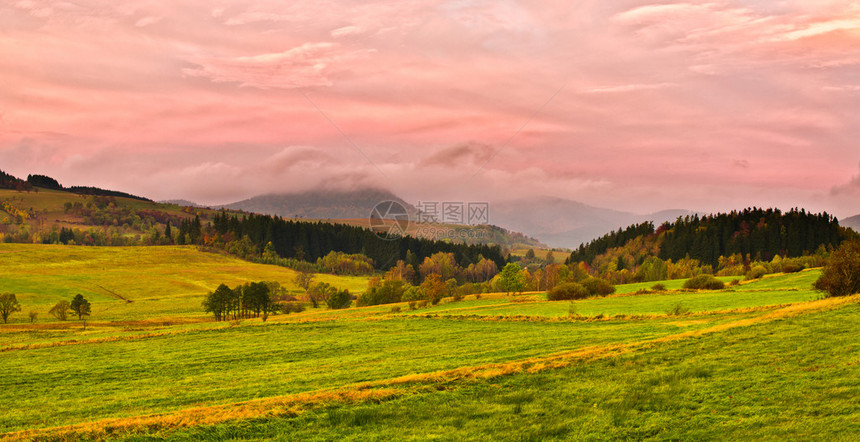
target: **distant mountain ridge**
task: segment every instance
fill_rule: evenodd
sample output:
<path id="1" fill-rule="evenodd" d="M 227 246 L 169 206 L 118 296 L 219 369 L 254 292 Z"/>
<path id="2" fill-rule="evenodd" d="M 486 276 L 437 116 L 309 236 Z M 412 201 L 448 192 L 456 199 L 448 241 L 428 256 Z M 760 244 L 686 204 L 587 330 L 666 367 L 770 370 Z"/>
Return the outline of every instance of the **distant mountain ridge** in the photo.
<path id="1" fill-rule="evenodd" d="M 839 224 L 845 227 L 849 227 L 858 232 L 860 232 L 860 215 L 857 215 L 839 220 Z"/>
<path id="2" fill-rule="evenodd" d="M 490 209 L 491 223 L 495 224 L 530 235 L 554 247 L 564 247 L 572 249 L 614 230 L 647 221 L 652 221 L 656 225 L 676 220 L 677 218 L 695 214 L 691 211 L 678 209 L 662 211 L 644 215 L 592 206 L 583 203 L 556 197 L 543 196 L 533 198 L 504 201 L 493 203 Z"/>
<path id="3" fill-rule="evenodd" d="M 497 226 L 535 238 L 553 247 L 575 248 L 608 232 L 646 221 L 653 221 L 656 225 L 695 213 L 687 210 L 667 210 L 646 215 L 595 207 L 579 202 L 556 197 L 540 196 L 531 198 L 490 203 L 488 224 Z M 325 219 L 366 219 L 375 205 L 383 201 L 395 201 L 403 205 L 411 215 L 416 215 L 417 209 L 392 192 L 381 189 L 361 189 L 352 191 L 317 190 L 299 193 L 267 194 L 224 205 L 223 208 L 294 218 Z"/>
<path id="4" fill-rule="evenodd" d="M 336 219 L 367 218 L 378 203 L 385 201 L 394 201 L 401 204 L 411 213 L 418 212 L 414 207 L 389 191 L 378 189 L 361 189 L 353 191 L 325 190 L 317 190 L 299 193 L 268 194 L 257 196 L 233 203 L 223 205 L 224 208 L 292 218 Z"/>

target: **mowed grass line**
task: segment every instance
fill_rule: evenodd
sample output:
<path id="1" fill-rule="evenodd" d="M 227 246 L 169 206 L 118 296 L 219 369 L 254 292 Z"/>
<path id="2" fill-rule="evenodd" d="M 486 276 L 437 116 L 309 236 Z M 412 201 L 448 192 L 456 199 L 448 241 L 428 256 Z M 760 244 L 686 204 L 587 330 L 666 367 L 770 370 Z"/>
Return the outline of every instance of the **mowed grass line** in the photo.
<path id="1" fill-rule="evenodd" d="M 506 362 L 588 347 L 653 339 L 747 316 L 730 315 L 681 325 L 669 320 L 596 323 L 545 323 L 407 319 L 339 321 L 242 326 L 198 331 L 127 341 L 116 341 L 4 352 L 0 361 L 0 370 L 7 375 L 0 380 L 0 403 L 16 404 L 0 417 L 0 432 L 54 426 L 112 417 L 124 417 L 181 410 L 188 407 L 212 405 L 340 387 L 346 385 L 474 365 Z M 84 379 L 86 388 L 78 384 Z"/>
<path id="2" fill-rule="evenodd" d="M 180 435 L 185 434 L 181 427 L 203 425 L 191 429 L 192 439 L 227 439 L 238 436 L 249 437 L 248 428 L 258 425 L 266 431 L 296 422 L 270 418 L 292 417 L 303 411 L 317 409 L 328 403 L 329 407 L 345 404 L 358 404 L 358 410 L 376 406 L 361 402 L 404 399 L 411 400 L 417 394 L 425 398 L 432 389 L 419 387 L 428 383 L 436 386 L 435 390 L 457 390 L 503 376 L 519 373 L 539 373 L 602 359 L 609 359 L 615 367 L 616 356 L 634 351 L 639 352 L 665 348 L 667 344 L 679 341 L 736 333 L 735 329 L 768 322 L 792 321 L 794 317 L 812 312 L 855 308 L 860 296 L 847 298 L 827 299 L 783 308 L 765 315 L 716 324 L 703 329 L 693 330 L 646 341 L 598 346 L 505 363 L 494 363 L 439 372 L 404 376 L 395 379 L 359 384 L 351 389 L 305 394 L 211 407 L 184 410 L 178 413 L 159 416 L 144 416 L 128 419 L 113 419 L 53 429 L 49 433 L 33 432 L 13 433 L 8 436 L 15 438 L 26 438 L 41 434 L 63 434 L 70 438 L 100 436 L 116 432 L 160 431 L 159 438 L 179 429 Z M 678 383 L 687 377 L 698 378 L 710 372 L 708 367 L 694 367 L 681 374 L 661 375 L 656 381 Z M 324 424 L 301 439 L 315 434 L 327 440 L 331 435 L 328 430 L 342 430 L 342 428 L 327 428 Z M 626 419 L 629 404 L 622 403 L 613 420 Z M 335 418 L 330 424 L 355 424 L 350 411 L 346 411 L 346 419 Z M 523 392 L 524 400 L 513 400 L 513 405 L 531 401 L 534 392 Z M 245 424 L 226 423 L 210 427 L 219 420 L 246 420 Z M 577 384 L 579 379 L 564 377 L 563 382 Z M 586 380 L 593 383 L 604 378 L 596 376 Z M 546 395 L 551 390 L 538 386 L 542 394 Z M 282 436 L 288 434 L 293 438 L 293 432 L 277 433 Z M 215 436 L 201 436 L 215 430 Z M 455 432 L 456 436 L 461 439 L 465 433 Z M 361 418 L 357 425 L 362 426 L 365 419 Z M 594 400 L 593 396 L 586 396 L 586 401 Z M 536 416 L 543 417 L 547 413 L 540 412 Z M 363 438 L 369 433 L 361 432 Z"/>

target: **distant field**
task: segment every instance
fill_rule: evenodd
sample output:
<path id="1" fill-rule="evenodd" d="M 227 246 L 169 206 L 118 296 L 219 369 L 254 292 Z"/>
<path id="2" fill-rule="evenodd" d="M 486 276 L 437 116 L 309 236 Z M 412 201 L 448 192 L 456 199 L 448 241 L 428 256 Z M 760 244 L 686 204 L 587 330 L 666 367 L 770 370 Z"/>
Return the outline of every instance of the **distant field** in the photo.
<path id="1" fill-rule="evenodd" d="M 108 248 L 0 244 L 0 292 L 15 291 L 25 309 L 0 329 L 0 431 L 0 439 L 21 440 L 43 437 L 69 440 L 110 439 L 234 440 L 238 439 L 363 440 L 439 439 L 443 440 L 694 439 L 840 438 L 860 432 L 860 340 L 853 331 L 860 315 L 860 296 L 822 299 L 810 287 L 820 270 L 773 276 L 718 291 L 682 292 L 679 281 L 664 281 L 666 292 L 633 295 L 641 285 L 618 286 L 619 295 L 573 302 L 548 302 L 542 293 L 509 297 L 497 293 L 410 311 L 406 303 L 335 311 L 319 309 L 268 318 L 216 323 L 200 311 L 201 296 L 222 282 L 233 285 L 248 281 L 275 280 L 294 289 L 291 269 L 249 263 L 187 247 Z M 79 321 L 58 322 L 47 317 L 47 307 L 80 291 L 93 301 L 93 316 L 85 330 Z M 367 278 L 325 277 L 337 286 L 363 291 Z M 35 325 L 25 320 L 31 307 L 41 313 Z M 691 313 L 674 316 L 666 312 L 679 304 Z"/>
<path id="2" fill-rule="evenodd" d="M 660 315 L 679 305 L 693 312 L 719 311 L 785 304 L 814 300 L 820 298 L 821 294 L 811 289 L 812 282 L 819 276 L 820 270 L 815 269 L 796 274 L 770 276 L 762 280 L 743 284 L 720 291 L 682 292 L 678 290 L 685 280 L 674 280 L 660 282 L 669 289 L 664 292 L 636 295 L 632 295 L 635 291 L 652 286 L 656 283 L 629 284 L 617 286 L 618 295 L 574 301 L 546 301 L 545 295 L 533 296 L 525 295 L 512 297 L 500 296 L 484 296 L 477 301 L 472 298 L 462 303 L 444 304 L 412 312 L 417 315 L 431 313 L 442 315 L 462 315 L 505 316 L 520 315 L 554 317 L 569 316 L 572 303 L 574 313 L 587 316 L 604 315 Z"/>
<path id="3" fill-rule="evenodd" d="M 275 281 L 298 294 L 301 290 L 293 282 L 295 271 L 282 267 L 250 263 L 221 254 L 201 252 L 193 246 L 121 247 L 89 247 L 54 245 L 0 244 L 0 292 L 14 292 L 25 311 L 9 318 L 16 322 L 26 322 L 26 312 L 33 310 L 38 312 L 43 321 L 49 319 L 48 309 L 60 299 L 69 300 L 79 292 L 92 303 L 92 320 L 135 320 L 166 316 L 204 316 L 200 304 L 204 295 L 222 283 L 232 286 L 253 281 Z M 358 294 L 366 289 L 367 277 L 317 275 L 317 279 Z"/>

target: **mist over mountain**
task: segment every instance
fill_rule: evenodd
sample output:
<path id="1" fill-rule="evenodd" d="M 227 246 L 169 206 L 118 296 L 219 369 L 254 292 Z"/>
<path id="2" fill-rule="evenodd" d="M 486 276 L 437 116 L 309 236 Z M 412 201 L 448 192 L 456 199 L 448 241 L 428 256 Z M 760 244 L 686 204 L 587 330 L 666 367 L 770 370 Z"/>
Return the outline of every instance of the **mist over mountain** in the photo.
<path id="1" fill-rule="evenodd" d="M 353 191 L 333 190 L 316 190 L 298 193 L 270 194 L 256 196 L 248 199 L 224 205 L 224 208 L 292 218 L 331 219 L 344 219 L 367 218 L 376 204 L 385 201 L 394 201 L 400 203 L 411 213 L 416 212 L 415 208 L 390 191 L 379 189 L 362 189 Z"/>
<path id="2" fill-rule="evenodd" d="M 504 201 L 493 203 L 490 210 L 490 222 L 495 224 L 530 235 L 554 247 L 574 248 L 613 230 L 646 221 L 653 221 L 656 225 L 695 213 L 687 210 L 667 210 L 645 215 L 591 206 L 580 202 L 554 197 L 541 196 L 541 197 Z"/>
<path id="3" fill-rule="evenodd" d="M 592 206 L 579 202 L 556 197 L 541 196 L 507 201 L 490 202 L 488 223 L 533 237 L 553 247 L 574 248 L 613 230 L 649 220 L 657 224 L 674 220 L 678 217 L 694 214 L 686 210 L 667 210 L 645 215 Z M 376 203 L 389 200 L 403 204 L 411 214 L 415 214 L 417 209 L 392 192 L 384 189 L 362 189 L 354 191 L 334 190 L 317 190 L 299 193 L 269 194 L 258 196 L 222 206 L 231 209 L 294 218 L 327 219 L 346 219 L 367 218 Z"/>
<path id="4" fill-rule="evenodd" d="M 840 226 L 849 227 L 858 232 L 860 232 L 860 214 L 853 216 L 840 220 L 839 222 Z"/>

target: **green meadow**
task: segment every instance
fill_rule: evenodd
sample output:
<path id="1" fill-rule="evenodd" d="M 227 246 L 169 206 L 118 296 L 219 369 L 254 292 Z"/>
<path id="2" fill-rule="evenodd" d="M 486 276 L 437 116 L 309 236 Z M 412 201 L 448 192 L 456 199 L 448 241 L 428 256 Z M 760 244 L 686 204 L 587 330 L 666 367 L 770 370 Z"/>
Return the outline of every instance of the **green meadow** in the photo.
<path id="1" fill-rule="evenodd" d="M 231 285 L 271 279 L 297 292 L 290 269 L 250 263 L 188 247 L 107 247 L 0 245 L 0 292 L 15 292 L 23 308 L 0 328 L 0 438 L 12 440 L 50 439 L 187 440 L 396 440 L 409 439 L 474 440 L 846 438 L 860 430 L 860 340 L 853 331 L 860 315 L 860 296 L 824 299 L 810 287 L 820 270 L 772 276 L 715 291 L 681 291 L 679 281 L 664 281 L 667 290 L 637 294 L 640 285 L 619 286 L 615 296 L 570 302 L 549 302 L 543 294 L 518 295 L 490 294 L 413 310 L 405 304 L 339 310 L 309 309 L 304 312 L 231 322 L 214 322 L 199 307 L 203 296 L 222 282 Z M 86 325 L 76 320 L 56 321 L 46 312 L 58 299 L 68 299 L 80 292 L 93 302 L 93 313 Z M 367 278 L 320 276 L 321 280 L 357 293 L 363 291 Z M 38 311 L 36 323 L 29 324 L 28 311 Z M 687 313 L 670 314 L 680 304 Z"/>

